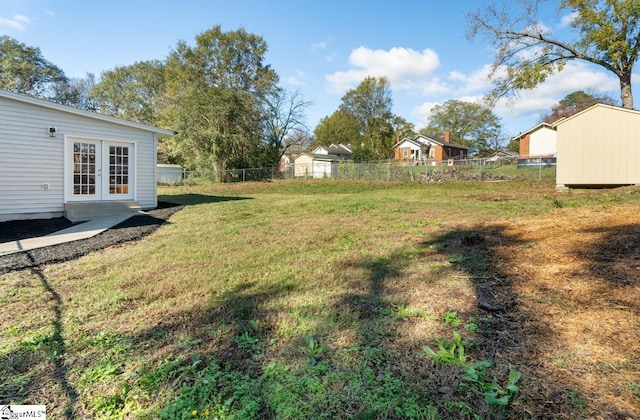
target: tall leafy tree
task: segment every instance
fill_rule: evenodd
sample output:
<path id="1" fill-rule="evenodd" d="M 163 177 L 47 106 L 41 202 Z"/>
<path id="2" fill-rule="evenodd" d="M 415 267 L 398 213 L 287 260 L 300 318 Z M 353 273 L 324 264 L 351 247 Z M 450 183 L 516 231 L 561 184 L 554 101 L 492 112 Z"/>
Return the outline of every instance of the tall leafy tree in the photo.
<path id="1" fill-rule="evenodd" d="M 541 7 L 546 0 L 515 0 L 507 1 L 491 0 L 484 7 L 469 14 L 470 26 L 469 37 L 474 38 L 479 35 L 489 39 L 496 52 L 491 75 L 496 85 L 492 93 L 494 98 L 512 95 L 521 90 L 535 87 L 550 75 L 562 69 L 565 64 L 572 60 L 580 60 L 594 64 L 614 74 L 619 80 L 622 107 L 633 109 L 633 100 L 631 78 L 640 47 L 640 3 L 636 0 L 557 0 L 557 16 L 571 17 L 570 27 L 573 31 L 573 40 L 554 35 L 549 28 L 549 22 L 544 23 L 539 19 Z"/>
<path id="2" fill-rule="evenodd" d="M 52 87 L 54 101 L 64 105 L 70 106 L 89 111 L 97 111 L 96 101 L 92 94 L 92 90 L 96 83 L 95 75 L 92 73 L 87 73 L 85 77 L 81 78 L 73 78 L 55 83 Z"/>
<path id="3" fill-rule="evenodd" d="M 263 102 L 265 114 L 264 126 L 265 130 L 264 138 L 267 151 L 267 166 L 276 166 L 280 159 L 286 152 L 289 146 L 297 144 L 298 141 L 303 139 L 307 130 L 305 122 L 306 116 L 306 111 L 310 104 L 310 102 L 305 101 L 299 91 L 291 92 L 283 88 L 275 88 L 265 96 Z"/>
<path id="4" fill-rule="evenodd" d="M 437 105 L 432 108 L 428 126 L 422 129 L 420 133 L 433 137 L 443 137 L 445 132 L 450 132 L 450 141 L 477 148 L 482 151 L 490 149 L 489 143 L 499 135 L 501 128 L 500 120 L 488 106 L 476 103 L 457 100 L 449 100 L 441 105 Z"/>
<path id="5" fill-rule="evenodd" d="M 362 137 L 359 120 L 351 113 L 340 109 L 335 111 L 332 115 L 322 118 L 314 130 L 314 143 L 319 146 L 334 144 L 346 144 L 359 145 L 362 141 Z"/>
<path id="6" fill-rule="evenodd" d="M 30 47 L 8 36 L 0 36 L 0 88 L 19 93 L 47 99 L 55 99 L 55 94 L 52 88 L 57 83 L 68 82 L 67 78 L 61 69 L 44 58 L 39 48 Z"/>
<path id="7" fill-rule="evenodd" d="M 192 167 L 217 169 L 240 168 L 262 166 L 271 159 L 268 143 L 264 138 L 267 114 L 264 104 L 277 87 L 278 75 L 263 61 L 268 46 L 261 37 L 247 32 L 243 29 L 223 33 L 221 26 L 217 26 L 196 36 L 194 47 L 181 40 L 166 61 L 167 94 L 171 101 L 166 114 L 180 134 L 170 140 L 175 144 L 170 148 Z"/>
<path id="8" fill-rule="evenodd" d="M 342 102 L 339 109 L 354 116 L 359 124 L 361 141 L 381 159 L 391 154 L 394 142 L 394 116 L 391 111 L 392 105 L 390 82 L 384 77 L 377 78 L 373 77 L 366 77 L 357 87 L 346 92 L 342 98 Z"/>
<path id="9" fill-rule="evenodd" d="M 100 82 L 95 85 L 90 93 L 95 100 L 97 110 L 102 113 L 128 120 L 150 125 L 158 124 L 160 117 L 160 113 L 166 105 L 165 94 L 165 68 L 164 63 L 158 60 L 140 61 L 128 66 L 120 66 L 102 73 Z"/>
<path id="10" fill-rule="evenodd" d="M 595 93 L 587 93 L 583 91 L 574 91 L 559 101 L 559 103 L 552 108 L 550 113 L 543 118 L 543 122 L 552 123 L 562 118 L 570 116 L 587 108 L 597 103 L 602 103 L 611 105 L 615 105 L 616 101 L 612 98 L 608 96 Z"/>
<path id="11" fill-rule="evenodd" d="M 185 98 L 175 110 L 175 126 L 179 141 L 173 144 L 172 154 L 181 156 L 183 164 L 188 168 L 223 170 L 234 168 L 263 167 L 259 161 L 263 156 L 263 151 L 259 149 L 260 133 L 259 114 L 255 114 L 255 100 L 249 93 L 225 88 L 211 87 L 197 95 L 191 95 Z"/>
<path id="12" fill-rule="evenodd" d="M 167 76 L 169 90 L 175 96 L 188 95 L 195 91 L 212 87 L 227 88 L 247 92 L 256 96 L 263 96 L 275 88 L 278 81 L 278 76 L 270 67 L 264 63 L 264 58 L 267 51 L 267 44 L 262 37 L 249 33 L 242 28 L 234 31 L 224 32 L 219 24 L 211 29 L 196 36 L 196 46 L 189 46 L 185 41 L 180 41 L 167 59 Z"/>
<path id="13" fill-rule="evenodd" d="M 401 116 L 394 116 L 392 124 L 394 131 L 394 136 L 396 141 L 400 140 L 407 137 L 411 138 L 416 135 L 415 126 L 414 124 L 409 122 Z"/>

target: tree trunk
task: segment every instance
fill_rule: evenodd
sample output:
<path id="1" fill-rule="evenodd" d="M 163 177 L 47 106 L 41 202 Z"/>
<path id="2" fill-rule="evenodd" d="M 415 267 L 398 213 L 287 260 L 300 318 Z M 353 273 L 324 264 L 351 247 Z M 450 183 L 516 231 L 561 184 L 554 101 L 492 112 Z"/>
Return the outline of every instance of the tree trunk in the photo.
<path id="1" fill-rule="evenodd" d="M 631 82 L 631 72 L 628 72 L 628 74 L 624 74 L 620 76 L 621 99 L 623 108 L 633 109 L 633 98 Z"/>

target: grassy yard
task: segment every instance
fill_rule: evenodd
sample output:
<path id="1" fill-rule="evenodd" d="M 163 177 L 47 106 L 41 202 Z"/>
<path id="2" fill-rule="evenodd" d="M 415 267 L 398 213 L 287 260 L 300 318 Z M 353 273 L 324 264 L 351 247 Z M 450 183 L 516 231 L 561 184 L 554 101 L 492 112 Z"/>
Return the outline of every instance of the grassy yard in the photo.
<path id="1" fill-rule="evenodd" d="M 189 187 L 162 187 L 159 199 L 186 205 L 151 236 L 71 261 L 0 275 L 0 403 L 46 404 L 49 418 L 483 418 L 632 418 L 640 414 L 640 187 L 556 192 L 552 181 L 487 183 L 411 184 L 340 182 L 318 180 Z"/>

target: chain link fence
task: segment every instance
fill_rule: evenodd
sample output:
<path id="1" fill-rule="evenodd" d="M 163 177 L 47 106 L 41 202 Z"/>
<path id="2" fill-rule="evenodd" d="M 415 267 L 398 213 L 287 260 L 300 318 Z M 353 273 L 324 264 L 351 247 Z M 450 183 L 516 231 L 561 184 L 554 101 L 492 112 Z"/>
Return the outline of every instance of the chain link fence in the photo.
<path id="1" fill-rule="evenodd" d="M 321 162 L 299 165 L 291 164 L 283 168 L 255 168 L 218 171 L 182 171 L 182 177 L 172 177 L 171 182 L 159 181 L 165 185 L 197 185 L 204 184 L 260 181 L 276 179 L 328 179 L 391 182 L 451 182 L 474 181 L 529 180 L 554 180 L 556 174 L 555 157 L 529 156 L 525 158 L 505 157 L 496 157 L 480 159 L 447 160 L 438 162 L 430 161 L 426 164 L 402 163 L 391 161 L 360 163 L 347 161 Z M 157 179 L 168 179 L 159 175 Z"/>

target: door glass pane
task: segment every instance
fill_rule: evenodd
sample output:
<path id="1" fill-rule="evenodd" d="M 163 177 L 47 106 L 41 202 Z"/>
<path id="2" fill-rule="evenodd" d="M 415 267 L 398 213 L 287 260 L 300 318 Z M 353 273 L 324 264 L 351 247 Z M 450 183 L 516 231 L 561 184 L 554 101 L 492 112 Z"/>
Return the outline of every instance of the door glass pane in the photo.
<path id="1" fill-rule="evenodd" d="M 96 185 L 96 148 L 95 144 L 80 142 L 74 142 L 73 147 L 73 188 L 72 190 L 74 195 L 94 195 L 96 191 L 95 187 Z"/>
<path id="2" fill-rule="evenodd" d="M 128 186 L 129 177 L 121 175 L 129 173 L 128 160 L 129 150 L 129 146 L 110 146 L 109 149 L 109 189 L 108 187 L 109 194 L 128 194 L 129 190 L 129 184 Z"/>

